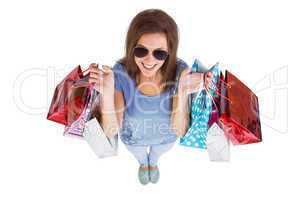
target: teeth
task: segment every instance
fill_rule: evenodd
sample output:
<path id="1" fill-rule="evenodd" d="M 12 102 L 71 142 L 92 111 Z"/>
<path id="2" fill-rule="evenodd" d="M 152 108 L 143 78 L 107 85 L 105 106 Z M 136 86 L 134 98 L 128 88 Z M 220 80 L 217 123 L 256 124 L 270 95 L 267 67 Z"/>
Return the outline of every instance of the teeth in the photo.
<path id="1" fill-rule="evenodd" d="M 142 64 L 147 68 L 151 68 L 155 66 L 155 64 L 151 65 Z"/>

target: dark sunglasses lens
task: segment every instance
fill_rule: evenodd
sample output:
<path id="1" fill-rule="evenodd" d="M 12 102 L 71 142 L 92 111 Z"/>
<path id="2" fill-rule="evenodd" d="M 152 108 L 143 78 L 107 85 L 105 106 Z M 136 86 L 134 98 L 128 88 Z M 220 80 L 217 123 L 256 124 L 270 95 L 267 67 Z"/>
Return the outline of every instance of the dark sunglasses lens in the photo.
<path id="1" fill-rule="evenodd" d="M 164 60 L 168 57 L 168 53 L 166 51 L 162 50 L 155 50 L 153 53 L 154 57 L 158 60 Z"/>
<path id="2" fill-rule="evenodd" d="M 145 48 L 141 47 L 137 47 L 135 48 L 134 49 L 134 55 L 139 58 L 145 57 L 148 53 L 148 50 Z"/>

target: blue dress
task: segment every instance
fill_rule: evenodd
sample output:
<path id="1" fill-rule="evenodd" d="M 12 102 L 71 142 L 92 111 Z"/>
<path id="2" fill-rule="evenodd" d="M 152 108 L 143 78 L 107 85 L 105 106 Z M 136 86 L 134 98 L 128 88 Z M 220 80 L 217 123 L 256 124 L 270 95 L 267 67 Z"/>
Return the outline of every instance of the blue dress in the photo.
<path id="1" fill-rule="evenodd" d="M 125 103 L 125 107 L 122 128 L 119 133 L 122 142 L 127 145 L 144 146 L 172 143 L 176 141 L 177 137 L 170 127 L 170 118 L 172 110 L 172 98 L 176 90 L 176 83 L 160 94 L 153 96 L 146 96 L 139 91 L 134 80 L 130 78 L 123 65 L 119 63 L 116 63 L 113 68 L 115 80 L 115 89 L 123 92 Z M 178 82 L 180 72 L 188 66 L 184 61 L 178 59 L 176 65 L 176 81 Z"/>

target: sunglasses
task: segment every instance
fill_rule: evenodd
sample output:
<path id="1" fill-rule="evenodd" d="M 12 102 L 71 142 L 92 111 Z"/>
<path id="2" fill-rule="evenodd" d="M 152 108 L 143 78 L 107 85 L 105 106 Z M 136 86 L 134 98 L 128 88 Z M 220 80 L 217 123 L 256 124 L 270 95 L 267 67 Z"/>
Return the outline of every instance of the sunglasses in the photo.
<path id="1" fill-rule="evenodd" d="M 138 46 L 136 47 L 135 47 L 133 52 L 136 57 L 141 58 L 142 58 L 148 55 L 149 54 L 149 50 L 147 48 L 139 46 Z M 152 51 L 152 55 L 158 60 L 163 61 L 161 60 L 166 60 L 168 56 L 169 55 L 167 51 L 158 49 Z"/>

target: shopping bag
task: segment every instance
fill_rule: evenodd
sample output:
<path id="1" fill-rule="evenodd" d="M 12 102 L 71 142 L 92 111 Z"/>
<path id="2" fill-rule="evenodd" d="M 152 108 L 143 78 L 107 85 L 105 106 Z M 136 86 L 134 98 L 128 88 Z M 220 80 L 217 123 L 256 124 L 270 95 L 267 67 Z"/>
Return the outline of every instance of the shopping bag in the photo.
<path id="1" fill-rule="evenodd" d="M 101 126 L 96 118 L 94 118 L 85 123 L 85 127 L 83 135 L 84 138 L 87 142 L 95 154 L 100 158 L 108 157 L 109 156 L 113 156 L 117 155 L 118 143 L 118 135 L 113 136 L 115 137 L 110 138 L 105 135 Z"/>
<path id="2" fill-rule="evenodd" d="M 212 91 L 208 88 L 206 89 L 203 85 L 197 94 L 192 94 L 191 117 L 191 124 L 187 132 L 184 136 L 180 138 L 180 144 L 184 146 L 205 149 L 206 147 L 206 139 L 208 127 L 208 123 L 212 109 L 213 102 L 212 101 Z M 219 73 L 218 64 L 211 68 L 213 75 L 212 82 L 210 87 L 216 89 L 215 85 L 217 82 Z M 196 59 L 192 67 L 192 72 L 198 72 L 199 63 Z"/>
<path id="3" fill-rule="evenodd" d="M 93 102 L 93 98 L 91 101 L 90 97 L 94 95 L 95 91 L 94 90 L 92 94 L 92 86 L 89 82 L 89 73 L 82 78 L 73 82 L 71 86 L 68 91 L 67 102 L 68 109 L 67 116 L 67 126 L 71 126 L 72 123 L 77 120 L 82 113 L 89 101 Z"/>
<path id="4" fill-rule="evenodd" d="M 214 105 L 213 108 L 210 114 L 210 117 L 208 123 L 208 127 L 210 128 L 214 123 L 218 123 L 219 121 L 219 111 Z M 215 101 L 216 103 L 218 102 L 216 101 Z"/>
<path id="5" fill-rule="evenodd" d="M 71 135 L 76 136 L 83 137 L 84 127 L 85 129 L 85 124 L 88 120 L 89 119 L 91 114 L 92 104 L 95 98 L 96 98 L 97 92 L 94 88 L 94 85 L 90 85 L 87 89 L 86 100 L 87 100 L 85 104 L 84 103 L 84 107 L 78 118 L 69 125 L 65 126 L 64 133 L 64 135 Z"/>
<path id="6" fill-rule="evenodd" d="M 83 96 L 87 96 L 83 93 L 87 92 L 85 90 L 79 91 L 74 95 L 70 97 L 69 91 L 71 91 L 70 89 L 74 84 L 77 81 L 83 78 L 84 76 L 80 66 L 77 66 L 57 85 L 52 100 L 47 116 L 47 119 L 64 125 L 70 125 L 73 121 L 77 119 L 82 111 L 86 100 L 81 98 Z M 74 109 L 73 113 L 70 109 Z M 68 117 L 72 117 L 72 119 L 68 119 Z M 71 106 L 72 108 L 69 107 Z"/>
<path id="7" fill-rule="evenodd" d="M 211 161 L 229 161 L 230 159 L 230 146 L 228 138 L 225 135 L 223 130 L 219 127 L 217 123 L 213 123 L 211 127 L 209 129 L 207 133 L 207 137 L 206 141 L 208 154 Z"/>
<path id="8" fill-rule="evenodd" d="M 221 112 L 220 121 L 222 127 L 225 133 L 233 144 L 247 144 L 254 143 L 262 141 L 261 126 L 259 112 L 259 108 L 258 99 L 256 95 L 243 83 L 234 75 L 228 71 L 226 71 L 224 80 L 222 80 L 221 89 L 220 112 Z"/>

